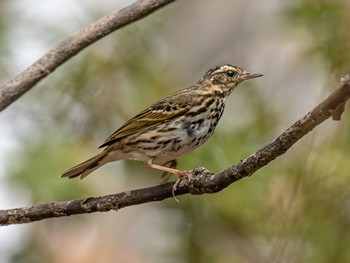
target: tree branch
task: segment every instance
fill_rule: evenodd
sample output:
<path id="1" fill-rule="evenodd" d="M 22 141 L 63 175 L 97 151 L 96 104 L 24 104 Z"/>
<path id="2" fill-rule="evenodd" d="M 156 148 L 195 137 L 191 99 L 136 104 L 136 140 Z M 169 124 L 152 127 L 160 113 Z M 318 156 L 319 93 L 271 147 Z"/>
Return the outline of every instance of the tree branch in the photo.
<path id="1" fill-rule="evenodd" d="M 107 15 L 59 43 L 57 46 L 50 50 L 41 58 L 34 63 L 19 74 L 12 80 L 0 87 L 0 112 L 8 106 L 43 79 L 66 61 L 74 56 L 88 46 L 116 30 L 121 28 L 146 16 L 175 0 L 139 0 L 120 10 L 111 13 Z"/>
<path id="2" fill-rule="evenodd" d="M 342 114 L 345 108 L 345 104 L 350 97 L 350 76 L 348 75 L 341 79 L 341 85 L 333 93 L 310 112 L 296 122 L 272 142 L 238 163 L 221 172 L 214 174 L 202 167 L 196 168 L 191 180 L 183 179 L 180 183 L 175 195 L 214 193 L 220 191 L 236 181 L 251 175 L 256 171 L 283 154 L 295 143 L 321 123 L 330 117 L 334 120 L 340 120 Z M 172 197 L 172 190 L 173 182 L 168 183 L 146 188 L 98 197 L 92 197 L 84 199 L 50 203 L 6 210 L 0 210 L 0 225 L 5 225 L 27 223 L 55 217 L 60 217 L 86 213 L 101 212 L 105 212 L 111 210 L 117 210 L 126 207 L 156 201 L 160 201 L 167 198 Z"/>

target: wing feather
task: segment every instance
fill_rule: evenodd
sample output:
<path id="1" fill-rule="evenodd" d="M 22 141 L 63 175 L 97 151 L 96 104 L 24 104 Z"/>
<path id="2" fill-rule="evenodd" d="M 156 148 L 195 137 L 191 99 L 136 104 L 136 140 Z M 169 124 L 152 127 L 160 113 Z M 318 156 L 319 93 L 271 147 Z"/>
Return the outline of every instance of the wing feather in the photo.
<path id="1" fill-rule="evenodd" d="M 166 121 L 177 116 L 182 114 L 186 112 L 190 109 L 193 96 L 190 96 L 184 89 L 174 94 L 164 98 L 155 103 L 143 111 L 138 114 L 123 125 L 109 137 L 107 139 L 99 148 L 107 146 L 120 139 L 124 137 L 143 130 L 150 127 Z"/>

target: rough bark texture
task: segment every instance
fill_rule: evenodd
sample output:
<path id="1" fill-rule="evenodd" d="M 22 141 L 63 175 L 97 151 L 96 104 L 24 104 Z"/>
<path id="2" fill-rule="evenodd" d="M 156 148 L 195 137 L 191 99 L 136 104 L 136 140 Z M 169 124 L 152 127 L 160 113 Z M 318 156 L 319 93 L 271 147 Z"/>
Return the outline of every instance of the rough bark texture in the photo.
<path id="1" fill-rule="evenodd" d="M 345 107 L 345 104 L 350 97 L 350 77 L 349 75 L 341 79 L 341 85 L 333 93 L 310 112 L 296 122 L 272 142 L 259 150 L 245 159 L 221 172 L 214 174 L 202 167 L 195 169 L 194 173 L 191 180 L 183 179 L 180 183 L 176 195 L 214 193 L 220 191 L 236 181 L 251 175 L 256 171 L 283 154 L 295 143 L 321 123 L 330 117 L 334 120 L 340 120 Z M 100 197 L 92 197 L 80 200 L 64 201 L 6 210 L 0 210 L 0 225 L 5 225 L 27 223 L 50 218 L 68 216 L 78 214 L 98 212 L 103 212 L 111 210 L 117 210 L 124 207 L 155 201 L 160 201 L 166 198 L 172 197 L 172 187 L 173 183 L 165 183 L 157 186 L 129 191 Z"/>
<path id="2" fill-rule="evenodd" d="M 122 9 L 109 14 L 64 40 L 55 47 L 49 51 L 41 58 L 18 75 L 12 80 L 0 87 L 0 112 L 8 106 L 43 79 L 51 73 L 66 61 L 77 54 L 88 46 L 116 30 L 122 27 L 138 20 L 148 15 L 175 0 L 139 0 Z"/>

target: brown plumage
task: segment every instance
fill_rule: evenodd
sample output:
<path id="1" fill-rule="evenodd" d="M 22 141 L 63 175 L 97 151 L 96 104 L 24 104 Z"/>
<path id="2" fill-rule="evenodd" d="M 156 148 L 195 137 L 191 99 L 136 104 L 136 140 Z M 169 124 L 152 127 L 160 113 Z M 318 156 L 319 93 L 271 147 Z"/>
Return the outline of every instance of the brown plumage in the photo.
<path id="1" fill-rule="evenodd" d="M 128 121 L 109 137 L 100 147 L 106 147 L 103 151 L 90 159 L 66 171 L 61 177 L 73 178 L 79 176 L 83 178 L 99 167 L 109 162 L 125 159 L 144 161 L 149 167 L 161 170 L 167 173 L 177 174 L 180 178 L 191 174 L 191 170 L 181 171 L 176 169 L 176 159 L 202 145 L 212 134 L 224 110 L 226 99 L 238 84 L 245 80 L 262 76 L 261 74 L 253 74 L 235 66 L 224 64 L 224 65 L 212 68 L 193 86 L 176 92 L 156 102 Z M 157 165 L 153 163 L 165 163 L 162 165 Z M 170 168 L 164 165 L 170 163 Z"/>

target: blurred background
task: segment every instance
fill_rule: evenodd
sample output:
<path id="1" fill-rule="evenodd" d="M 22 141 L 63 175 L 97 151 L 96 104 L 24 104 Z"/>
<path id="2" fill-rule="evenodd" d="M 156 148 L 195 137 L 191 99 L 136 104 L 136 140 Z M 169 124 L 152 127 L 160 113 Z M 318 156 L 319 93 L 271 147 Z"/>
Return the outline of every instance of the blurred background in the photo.
<path id="1" fill-rule="evenodd" d="M 124 122 L 161 97 L 195 83 L 211 67 L 228 62 L 255 73 L 262 73 L 265 77 L 242 84 L 228 100 L 226 111 L 213 137 L 202 147 L 179 160 L 182 169 L 204 166 L 214 172 L 227 168 L 268 143 L 315 106 L 338 86 L 340 77 L 350 71 L 350 6 L 348 0 L 303 0 L 283 1 L 271 0 L 229 1 L 192 0 L 176 2 L 142 20 L 114 33 L 88 48 L 69 61 L 0 114 L 0 209 L 6 209 L 34 204 L 104 195 L 159 184 L 160 172 L 148 169 L 143 163 L 128 161 L 115 162 L 98 170 L 84 180 L 66 180 L 57 178 L 63 171 L 97 153 L 97 147 Z M 171 199 L 124 209 L 117 212 L 101 213 L 46 220 L 30 224 L 0 227 L 0 263 L 58 262 L 142 262 L 147 263 L 208 262 L 350 262 L 350 126 L 348 109 L 340 122 L 328 121 L 319 126 L 284 155 L 253 175 L 214 195 L 180 196 L 178 203 Z M 5 83 L 36 60 L 60 41 L 106 14 L 127 5 L 132 1 L 10 0 L 1 0 L 0 8 L 0 83 Z"/>

